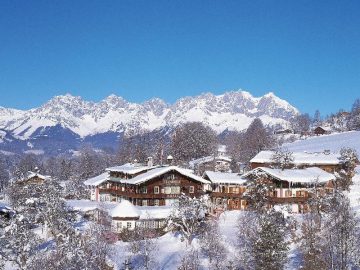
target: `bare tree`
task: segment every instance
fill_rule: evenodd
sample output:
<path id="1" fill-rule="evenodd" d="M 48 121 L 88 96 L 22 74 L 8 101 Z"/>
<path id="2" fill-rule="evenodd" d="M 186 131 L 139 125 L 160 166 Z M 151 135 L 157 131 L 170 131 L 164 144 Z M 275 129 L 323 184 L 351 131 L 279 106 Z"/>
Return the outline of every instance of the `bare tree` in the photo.
<path id="1" fill-rule="evenodd" d="M 302 114 L 295 117 L 292 122 L 292 128 L 293 128 L 295 132 L 302 134 L 303 134 L 309 131 L 311 122 L 310 116 L 307 114 Z"/>
<path id="2" fill-rule="evenodd" d="M 209 127 L 199 122 L 188 122 L 177 127 L 173 136 L 171 147 L 171 153 L 175 159 L 178 163 L 187 162 L 193 159 L 199 158 L 205 156 L 211 155 L 215 153 L 217 145 L 217 137 L 215 131 Z"/>
<path id="3" fill-rule="evenodd" d="M 245 133 L 243 137 L 241 149 L 242 161 L 247 162 L 257 154 L 261 151 L 268 149 L 274 146 L 275 141 L 271 132 L 267 130 L 264 126 L 262 122 L 259 118 L 256 118 L 250 125 Z"/>

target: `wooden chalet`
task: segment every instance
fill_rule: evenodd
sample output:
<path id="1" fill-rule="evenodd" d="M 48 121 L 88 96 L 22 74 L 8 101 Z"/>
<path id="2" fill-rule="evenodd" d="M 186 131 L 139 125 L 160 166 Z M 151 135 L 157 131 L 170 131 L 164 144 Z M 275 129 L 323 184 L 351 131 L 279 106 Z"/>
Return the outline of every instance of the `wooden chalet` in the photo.
<path id="1" fill-rule="evenodd" d="M 107 176 L 104 174 L 98 178 L 98 183 L 93 179 L 93 184 L 88 180 L 87 184 L 93 187 L 94 195 L 91 199 L 101 201 L 115 201 L 120 202 L 125 199 L 138 206 L 159 206 L 170 205 L 178 200 L 176 199 L 183 193 L 189 196 L 199 197 L 204 194 L 210 187 L 210 182 L 200 177 L 193 174 L 190 170 L 181 168 L 177 166 L 147 166 L 129 163 L 124 165 L 106 169 Z"/>
<path id="2" fill-rule="evenodd" d="M 18 181 L 19 184 L 27 185 L 28 184 L 38 184 L 40 185 L 44 183 L 44 181 L 51 179 L 51 177 L 49 176 L 43 175 L 38 172 L 36 172 L 28 171 L 23 178 Z"/>
<path id="3" fill-rule="evenodd" d="M 317 167 L 322 169 L 330 173 L 339 172 L 343 168 L 343 164 L 340 160 L 340 154 L 329 153 L 331 152 L 326 150 L 322 152 L 294 152 L 292 155 L 294 160 L 289 164 L 291 168 L 300 168 L 298 169 L 313 167 Z M 250 161 L 251 170 L 260 167 L 274 167 L 276 164 L 273 159 L 274 151 L 262 151 L 253 158 Z"/>
<path id="4" fill-rule="evenodd" d="M 331 133 L 331 129 L 327 127 L 319 126 L 315 128 L 314 127 L 313 133 L 318 136 L 321 135 L 329 134 Z"/>
<path id="5" fill-rule="evenodd" d="M 220 210 L 242 210 L 246 208 L 246 201 L 243 195 L 246 190 L 246 180 L 242 178 L 240 174 L 234 173 L 225 173 L 209 171 L 206 171 L 203 176 L 203 177 L 211 182 L 211 186 L 212 190 L 211 195 L 211 200 L 213 207 L 215 211 Z"/>
<path id="6" fill-rule="evenodd" d="M 330 193 L 333 191 L 335 182 L 335 176 L 319 168 L 315 167 L 300 169 L 274 169 L 266 167 L 259 167 L 243 175 L 243 177 L 250 181 L 258 181 L 267 182 L 272 187 L 269 192 L 268 197 L 269 206 L 273 206 L 279 204 L 285 204 L 290 206 L 293 213 L 301 213 L 306 212 L 309 198 L 311 197 L 315 187 L 316 187 L 317 192 Z"/>

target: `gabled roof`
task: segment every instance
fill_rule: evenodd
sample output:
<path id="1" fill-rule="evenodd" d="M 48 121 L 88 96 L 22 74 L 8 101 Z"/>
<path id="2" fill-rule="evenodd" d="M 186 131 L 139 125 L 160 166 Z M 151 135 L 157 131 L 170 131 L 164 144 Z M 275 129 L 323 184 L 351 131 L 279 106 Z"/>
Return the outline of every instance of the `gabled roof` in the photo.
<path id="1" fill-rule="evenodd" d="M 332 131 L 331 127 L 327 126 L 316 126 L 314 129 L 314 130 L 319 129 L 321 129 L 325 131 Z"/>
<path id="2" fill-rule="evenodd" d="M 187 169 L 181 168 L 177 166 L 165 166 L 161 167 L 155 168 L 139 175 L 131 179 L 121 179 L 120 181 L 121 183 L 136 184 L 140 184 L 150 180 L 156 177 L 164 174 L 171 171 L 175 171 L 182 175 L 190 178 L 194 180 L 195 181 L 207 184 L 210 184 L 210 182 L 192 173 L 192 171 Z"/>
<path id="3" fill-rule="evenodd" d="M 131 174 L 129 175 L 135 174 L 152 169 L 157 167 L 159 166 L 146 166 L 142 164 L 138 163 L 126 163 L 126 164 L 119 166 L 110 167 L 106 169 L 106 171 L 119 172 L 126 174 Z"/>
<path id="4" fill-rule="evenodd" d="M 323 183 L 331 181 L 336 179 L 334 175 L 327 172 L 317 167 L 313 167 L 302 169 L 283 169 L 285 170 L 278 169 L 274 169 L 266 167 L 259 167 L 243 175 L 244 179 L 252 175 L 261 173 L 261 172 L 269 175 L 276 179 L 283 181 L 301 183 L 312 183 L 316 182 Z"/>
<path id="5" fill-rule="evenodd" d="M 291 164 L 298 165 L 305 165 L 303 164 L 312 165 L 335 165 L 340 164 L 340 159 L 339 161 L 340 156 L 339 154 L 319 152 L 309 153 L 311 152 L 294 152 L 293 155 L 294 160 Z M 261 152 L 257 154 L 254 158 L 249 161 L 252 163 L 274 163 L 273 158 L 272 158 L 275 152 L 273 151 L 261 151 Z"/>
<path id="6" fill-rule="evenodd" d="M 45 175 L 40 174 L 36 172 L 28 171 L 25 176 L 23 180 L 24 181 L 31 179 L 35 177 L 37 177 L 44 180 L 47 180 L 51 178 L 51 176 Z"/>
<path id="7" fill-rule="evenodd" d="M 97 186 L 105 182 L 109 179 L 109 173 L 107 172 L 104 173 L 99 175 L 95 177 L 87 179 L 88 180 L 84 181 L 84 184 L 88 186 Z"/>
<path id="8" fill-rule="evenodd" d="M 204 176 L 207 176 L 212 183 L 221 184 L 233 184 L 244 185 L 247 180 L 243 178 L 242 177 L 242 176 L 237 173 L 226 173 L 209 171 L 205 171 Z"/>

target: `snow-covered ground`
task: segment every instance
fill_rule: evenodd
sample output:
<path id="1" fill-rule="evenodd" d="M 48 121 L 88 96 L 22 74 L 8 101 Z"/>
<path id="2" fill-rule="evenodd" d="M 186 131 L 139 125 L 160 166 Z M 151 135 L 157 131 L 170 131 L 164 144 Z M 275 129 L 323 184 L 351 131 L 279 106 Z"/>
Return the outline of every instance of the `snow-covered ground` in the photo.
<path id="1" fill-rule="evenodd" d="M 157 265 L 156 269 L 177 270 L 182 258 L 186 253 L 188 251 L 192 249 L 200 252 L 199 242 L 195 238 L 189 247 L 185 241 L 181 241 L 181 235 L 170 232 L 156 239 L 157 252 L 156 250 L 156 261 Z M 234 254 L 236 251 L 235 246 L 236 242 L 237 228 L 236 226 L 238 218 L 242 211 L 229 211 L 222 214 L 219 218 L 219 225 L 221 234 L 223 238 L 223 242 L 224 246 L 230 254 Z M 118 241 L 114 246 L 114 252 L 112 255 L 111 259 L 118 270 L 123 269 L 125 260 L 132 254 L 127 251 L 128 243 Z M 201 269 L 208 269 L 208 261 L 200 255 Z"/>
<path id="2" fill-rule="evenodd" d="M 351 132 L 336 133 L 334 134 L 317 136 L 295 141 L 296 142 L 284 144 L 284 147 L 288 148 L 290 151 L 297 152 L 301 152 L 305 151 L 310 152 L 322 152 L 325 150 L 329 150 L 332 152 L 338 153 L 342 147 L 347 147 L 354 148 L 360 154 L 360 131 L 349 131 Z"/>

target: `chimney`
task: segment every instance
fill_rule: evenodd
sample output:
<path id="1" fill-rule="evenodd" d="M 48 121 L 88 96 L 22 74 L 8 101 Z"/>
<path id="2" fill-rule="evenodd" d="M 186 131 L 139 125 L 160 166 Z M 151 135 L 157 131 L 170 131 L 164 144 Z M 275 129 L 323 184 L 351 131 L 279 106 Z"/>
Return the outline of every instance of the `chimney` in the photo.
<path id="1" fill-rule="evenodd" d="M 152 157 L 148 157 L 147 162 L 148 167 L 152 167 L 153 165 L 153 158 Z"/>

